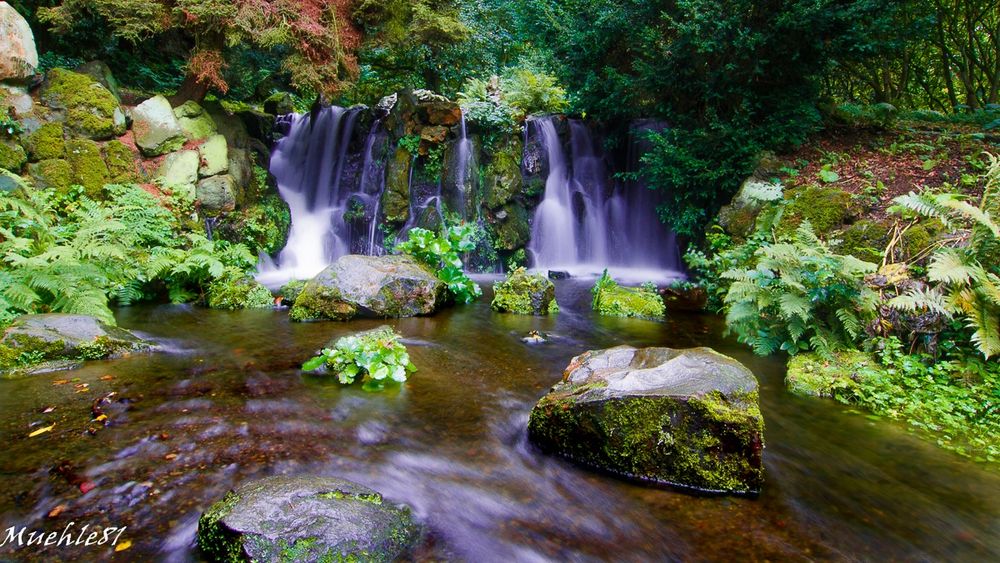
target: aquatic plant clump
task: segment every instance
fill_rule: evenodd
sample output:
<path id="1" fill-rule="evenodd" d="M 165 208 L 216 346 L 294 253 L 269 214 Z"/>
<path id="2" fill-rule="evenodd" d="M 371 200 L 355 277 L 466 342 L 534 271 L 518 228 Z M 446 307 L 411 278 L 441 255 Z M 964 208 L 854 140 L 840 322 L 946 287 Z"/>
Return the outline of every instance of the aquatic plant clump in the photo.
<path id="1" fill-rule="evenodd" d="M 447 284 L 449 292 L 461 303 L 470 303 L 482 295 L 482 289 L 464 273 L 460 253 L 472 252 L 476 246 L 473 240 L 474 230 L 473 225 L 463 224 L 446 228 L 439 234 L 420 228 L 410 229 L 408 240 L 396 246 L 396 251 L 410 255 L 436 270 L 437 277 Z"/>
<path id="2" fill-rule="evenodd" d="M 555 286 L 551 281 L 539 274 L 528 274 L 524 268 L 518 268 L 511 273 L 506 280 L 494 283 L 494 298 L 491 305 L 494 310 L 527 315 L 543 315 L 557 313 L 559 309 L 555 297 Z"/>
<path id="3" fill-rule="evenodd" d="M 620 286 L 605 270 L 591 290 L 593 294 L 592 306 L 595 311 L 602 315 L 641 318 L 653 320 L 663 319 L 665 312 L 665 304 L 654 286 L 646 285 L 637 288 Z"/>
<path id="4" fill-rule="evenodd" d="M 360 377 L 368 387 L 377 387 L 388 381 L 403 382 L 407 380 L 408 374 L 416 370 L 404 345 L 400 342 L 401 336 L 388 326 L 383 326 L 376 329 L 340 338 L 333 345 L 323 349 L 320 354 L 303 364 L 302 369 L 306 371 L 325 369 L 328 373 L 335 374 L 341 383 L 347 385 L 352 384 Z"/>

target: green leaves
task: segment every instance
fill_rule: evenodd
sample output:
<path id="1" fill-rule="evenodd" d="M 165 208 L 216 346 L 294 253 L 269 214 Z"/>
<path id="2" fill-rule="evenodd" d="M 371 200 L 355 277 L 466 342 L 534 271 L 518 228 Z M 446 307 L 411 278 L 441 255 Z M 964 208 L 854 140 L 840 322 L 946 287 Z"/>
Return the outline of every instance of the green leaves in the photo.
<path id="1" fill-rule="evenodd" d="M 338 339 L 332 348 L 323 349 L 319 355 L 305 362 L 301 368 L 305 371 L 314 371 L 324 367 L 327 371 L 336 375 L 341 384 L 352 384 L 359 376 L 363 378 L 366 390 L 377 390 L 388 381 L 405 382 L 409 373 L 416 370 L 405 347 L 400 341 L 400 336 L 389 327 L 385 327 Z"/>
<path id="2" fill-rule="evenodd" d="M 409 240 L 396 245 L 396 251 L 408 254 L 436 270 L 437 277 L 447 284 L 450 292 L 460 303 L 470 303 L 482 295 L 482 289 L 464 273 L 462 260 L 459 254 L 473 251 L 476 247 L 474 240 L 475 230 L 469 223 L 445 228 L 440 235 L 426 229 L 414 228 L 408 232 Z"/>

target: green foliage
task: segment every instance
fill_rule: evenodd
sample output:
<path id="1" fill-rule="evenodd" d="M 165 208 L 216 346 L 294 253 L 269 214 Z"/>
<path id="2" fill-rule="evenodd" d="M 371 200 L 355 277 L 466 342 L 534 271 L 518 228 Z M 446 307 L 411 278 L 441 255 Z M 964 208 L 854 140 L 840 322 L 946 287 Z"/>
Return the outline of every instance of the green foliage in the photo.
<path id="1" fill-rule="evenodd" d="M 207 295 L 207 305 L 214 309 L 227 309 L 231 310 L 240 309 L 271 308 L 274 304 L 274 300 L 269 290 L 241 271 L 228 268 L 223 275 L 209 283 Z"/>
<path id="2" fill-rule="evenodd" d="M 1000 193 L 1000 159 L 990 155 L 991 164 L 984 176 L 986 185 L 981 203 L 978 207 L 967 202 L 962 195 L 951 193 L 935 194 L 929 193 L 900 196 L 894 200 L 899 207 L 941 221 L 950 228 L 968 228 L 968 237 L 960 245 L 942 248 L 934 253 L 927 268 L 927 279 L 936 285 L 928 290 L 913 288 L 889 301 L 892 307 L 908 312 L 929 312 L 962 318 L 972 332 L 971 341 L 987 359 L 1000 353 L 1000 260 L 1000 224 L 996 223 L 991 215 L 997 211 L 996 199 Z"/>
<path id="3" fill-rule="evenodd" d="M 415 156 L 419 153 L 419 149 L 421 141 L 420 136 L 415 134 L 407 135 L 400 138 L 397 146 L 407 151 L 411 156 Z"/>
<path id="4" fill-rule="evenodd" d="M 446 283 L 450 292 L 459 302 L 470 303 L 482 295 L 482 289 L 464 273 L 462 260 L 459 254 L 473 251 L 476 245 L 473 241 L 474 229 L 469 223 L 445 228 L 440 234 L 421 228 L 413 228 L 408 233 L 409 240 L 396 245 L 395 252 L 411 255 L 419 261 L 435 269 L 439 279 Z"/>
<path id="5" fill-rule="evenodd" d="M 505 280 L 497 282 L 493 285 L 494 297 L 491 306 L 494 310 L 526 315 L 544 315 L 558 312 L 559 308 L 555 299 L 555 291 L 554 284 L 541 274 L 530 274 L 523 268 L 517 268 L 509 274 Z"/>
<path id="6" fill-rule="evenodd" d="M 0 112 L 0 135 L 2 135 L 10 138 L 14 138 L 24 132 L 20 122 L 11 116 L 4 113 Z"/>
<path id="7" fill-rule="evenodd" d="M 593 309 L 602 315 L 622 317 L 631 317 L 655 320 L 662 319 L 665 313 L 665 305 L 657 290 L 655 285 L 645 285 L 637 288 L 620 286 L 605 269 L 602 275 L 591 289 L 593 295 L 592 304 Z"/>
<path id="8" fill-rule="evenodd" d="M 811 349 L 825 356 L 861 338 L 866 322 L 874 315 L 877 297 L 864 283 L 864 274 L 875 272 L 876 266 L 853 257 L 833 254 L 825 243 L 814 234 L 808 222 L 803 222 L 790 241 L 761 247 L 755 253 L 756 265 L 749 268 L 738 268 L 723 273 L 723 277 L 733 282 L 724 300 L 727 309 L 726 320 L 729 329 L 737 334 L 740 341 L 749 345 L 760 355 L 772 354 L 780 349 L 792 354 Z"/>
<path id="9" fill-rule="evenodd" d="M 518 115 L 523 116 L 539 113 L 558 113 L 567 109 L 569 105 L 565 89 L 559 85 L 558 80 L 555 76 L 526 69 L 514 69 L 501 80 L 501 93 L 503 101 L 516 111 Z"/>
<path id="10" fill-rule="evenodd" d="M 378 329 L 338 339 L 333 347 L 323 349 L 320 354 L 303 364 L 302 369 L 306 371 L 312 371 L 324 368 L 337 376 L 340 383 L 350 384 L 360 377 L 364 381 L 366 389 L 377 388 L 388 381 L 405 382 L 409 373 L 417 370 L 410 360 L 406 347 L 400 341 L 401 336 L 387 326 Z"/>

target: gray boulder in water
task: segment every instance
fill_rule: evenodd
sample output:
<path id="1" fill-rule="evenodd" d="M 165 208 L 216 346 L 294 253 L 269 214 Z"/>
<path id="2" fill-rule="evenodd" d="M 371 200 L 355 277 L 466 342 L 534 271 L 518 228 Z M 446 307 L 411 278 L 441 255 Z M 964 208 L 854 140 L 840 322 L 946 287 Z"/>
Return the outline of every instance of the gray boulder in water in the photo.
<path id="1" fill-rule="evenodd" d="M 408 317 L 431 314 L 445 305 L 448 300 L 447 285 L 439 279 L 430 268 L 405 255 L 381 256 L 346 255 L 340 258 L 307 283 L 297 297 L 290 315 L 294 321 L 331 320 L 349 320 L 357 316 L 384 318 Z"/>
<path id="2" fill-rule="evenodd" d="M 249 482 L 232 491 L 209 508 L 199 519 L 197 542 L 202 554 L 215 561 L 392 561 L 406 555 L 421 538 L 421 528 L 414 522 L 409 507 L 387 503 L 379 493 L 357 484 L 336 478 L 305 476 L 276 476 Z"/>
<path id="3" fill-rule="evenodd" d="M 587 352 L 573 359 L 560 382 L 536 404 L 529 419 L 529 437 L 542 451 L 557 454 L 589 467 L 639 481 L 666 484 L 707 492 L 757 495 L 762 484 L 763 421 L 758 404 L 758 384 L 752 373 L 737 361 L 707 348 L 684 349 L 619 347 Z"/>

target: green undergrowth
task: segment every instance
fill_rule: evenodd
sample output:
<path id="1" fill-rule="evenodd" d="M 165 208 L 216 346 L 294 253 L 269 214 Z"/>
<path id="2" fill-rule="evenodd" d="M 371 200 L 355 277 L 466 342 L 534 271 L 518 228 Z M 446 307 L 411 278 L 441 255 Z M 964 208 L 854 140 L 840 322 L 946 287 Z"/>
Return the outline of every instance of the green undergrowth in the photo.
<path id="1" fill-rule="evenodd" d="M 592 303 L 593 309 L 602 315 L 641 318 L 655 320 L 662 319 L 665 313 L 665 305 L 654 285 L 644 285 L 640 287 L 627 287 L 619 285 L 605 270 L 592 289 L 593 297 Z"/>

